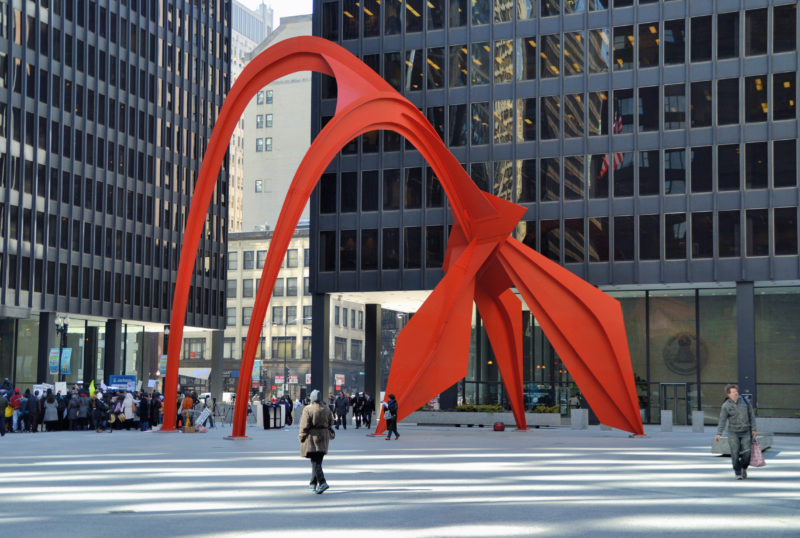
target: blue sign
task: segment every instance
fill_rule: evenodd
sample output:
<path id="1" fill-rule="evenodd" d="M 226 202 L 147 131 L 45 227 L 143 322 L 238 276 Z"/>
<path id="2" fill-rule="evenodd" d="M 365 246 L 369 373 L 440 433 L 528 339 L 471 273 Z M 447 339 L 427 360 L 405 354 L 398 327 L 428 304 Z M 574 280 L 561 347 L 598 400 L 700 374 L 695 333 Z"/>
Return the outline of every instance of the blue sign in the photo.
<path id="1" fill-rule="evenodd" d="M 133 392 L 136 388 L 137 376 L 135 375 L 109 375 L 109 385 L 114 388 L 121 389 Z"/>
<path id="2" fill-rule="evenodd" d="M 72 348 L 64 348 L 61 350 L 60 367 L 60 373 L 66 375 L 71 375 L 71 360 Z"/>

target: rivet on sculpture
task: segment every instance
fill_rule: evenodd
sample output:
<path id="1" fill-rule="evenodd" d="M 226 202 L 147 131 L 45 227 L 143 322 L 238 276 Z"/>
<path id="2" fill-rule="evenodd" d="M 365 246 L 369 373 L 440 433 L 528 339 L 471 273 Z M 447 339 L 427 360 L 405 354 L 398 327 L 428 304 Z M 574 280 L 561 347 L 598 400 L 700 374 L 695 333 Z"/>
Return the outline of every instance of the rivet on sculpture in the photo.
<path id="1" fill-rule="evenodd" d="M 280 42 L 261 53 L 247 65 L 229 92 L 212 133 L 198 177 L 185 229 L 172 308 L 165 388 L 164 431 L 175 430 L 178 368 L 188 298 L 199 241 L 216 181 L 236 123 L 257 91 L 280 77 L 299 71 L 314 71 L 335 77 L 338 88 L 337 113 L 320 132 L 297 169 L 282 208 L 262 272 L 239 371 L 251 372 L 262 326 L 279 269 L 303 209 L 322 174 L 341 148 L 359 135 L 376 130 L 394 130 L 412 143 L 431 167 L 447 195 L 454 221 L 445 256 L 445 276 L 399 335 L 386 390 L 401 401 L 400 420 L 467 375 L 473 300 L 477 305 L 493 348 L 518 428 L 526 429 L 522 383 L 522 306 L 511 286 L 519 292 L 602 424 L 643 435 L 642 426 L 621 309 L 616 300 L 510 236 L 526 209 L 479 190 L 421 112 L 360 60 L 340 46 L 318 37 L 297 37 Z M 251 375 L 239 375 L 232 437 L 245 437 Z M 386 429 L 382 419 L 376 431 Z"/>

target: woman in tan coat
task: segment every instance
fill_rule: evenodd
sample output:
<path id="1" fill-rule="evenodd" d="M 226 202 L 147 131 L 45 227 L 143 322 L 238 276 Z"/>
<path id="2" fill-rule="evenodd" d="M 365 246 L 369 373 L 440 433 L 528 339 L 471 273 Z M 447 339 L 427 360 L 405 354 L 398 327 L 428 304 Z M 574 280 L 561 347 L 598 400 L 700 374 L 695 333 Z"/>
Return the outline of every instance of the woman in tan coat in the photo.
<path id="1" fill-rule="evenodd" d="M 317 390 L 313 390 L 310 395 L 311 403 L 303 409 L 300 425 L 299 439 L 301 443 L 301 456 L 311 460 L 312 470 L 312 477 L 308 489 L 318 494 L 322 493 L 329 488 L 324 476 L 322 465 L 323 459 L 328 450 L 329 440 L 334 439 L 335 434 L 332 428 L 334 420 L 333 415 L 329 408 L 321 403 L 321 393 Z"/>

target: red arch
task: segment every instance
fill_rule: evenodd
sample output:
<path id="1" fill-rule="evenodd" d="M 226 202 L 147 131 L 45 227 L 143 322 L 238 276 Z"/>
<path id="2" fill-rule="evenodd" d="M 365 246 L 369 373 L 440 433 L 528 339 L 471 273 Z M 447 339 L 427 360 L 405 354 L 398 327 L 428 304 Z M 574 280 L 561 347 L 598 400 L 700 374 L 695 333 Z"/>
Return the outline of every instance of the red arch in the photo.
<path id="1" fill-rule="evenodd" d="M 400 335 L 387 391 L 400 395 L 402 417 L 464 376 L 467 363 L 472 301 L 475 297 L 487 327 L 512 404 L 518 427 L 525 428 L 522 396 L 520 302 L 507 290 L 513 281 L 537 316 L 552 323 L 542 324 L 568 368 L 577 370 L 576 381 L 605 423 L 641 434 L 641 425 L 619 304 L 595 288 L 508 237 L 525 209 L 479 191 L 421 113 L 362 62 L 337 45 L 315 37 L 299 37 L 276 44 L 249 63 L 230 92 L 214 130 L 198 178 L 182 248 L 172 312 L 165 396 L 165 430 L 174 429 L 178 361 L 189 289 L 200 234 L 215 183 L 231 134 L 245 106 L 258 90 L 279 77 L 295 71 L 312 70 L 335 76 L 339 90 L 336 114 L 317 137 L 296 172 L 276 226 L 253 309 L 240 371 L 251 372 L 261 327 L 283 257 L 304 206 L 322 173 L 341 148 L 358 135 L 377 129 L 395 130 L 413 143 L 433 169 L 445 190 L 456 222 L 446 256 L 446 276 Z M 250 375 L 239 377 L 233 437 L 244 437 Z M 550 277 L 550 294 L 543 300 L 532 288 L 531 278 L 537 269 Z M 586 357 L 596 356 L 600 348 L 600 372 L 586 366 Z M 579 333 L 572 320 L 581 318 L 590 328 Z M 586 349 L 575 341 L 588 335 L 593 345 Z M 617 306 L 616 316 L 603 307 L 609 300 Z M 618 379 L 607 382 L 605 374 Z M 565 316 L 553 311 L 566 310 Z"/>

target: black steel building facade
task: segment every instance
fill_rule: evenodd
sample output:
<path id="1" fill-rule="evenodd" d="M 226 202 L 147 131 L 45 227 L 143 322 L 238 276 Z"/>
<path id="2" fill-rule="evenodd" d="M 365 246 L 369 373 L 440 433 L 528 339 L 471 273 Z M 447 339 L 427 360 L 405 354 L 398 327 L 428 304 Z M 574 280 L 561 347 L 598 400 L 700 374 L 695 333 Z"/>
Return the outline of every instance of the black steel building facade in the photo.
<path id="1" fill-rule="evenodd" d="M 797 113 L 797 3 L 780 1 L 486 0 L 315 0 L 314 33 L 340 44 L 361 58 L 421 109 L 481 189 L 525 206 L 528 212 L 515 233 L 518 239 L 618 298 L 622 303 L 640 399 L 646 418 L 658 421 L 658 409 L 674 409 L 677 421 L 686 421 L 690 410 L 705 410 L 709 419 L 717 413 L 725 383 L 738 381 L 756 400 L 761 416 L 792 417 L 800 406 L 800 347 L 794 334 L 800 315 L 800 260 L 798 256 Z M 325 294 L 351 291 L 431 289 L 439 279 L 450 217 L 438 184 L 416 150 L 389 132 L 366 134 L 345 148 L 323 178 L 312 203 L 313 281 L 321 310 Z M 564 404 L 575 387 L 530 313 L 524 312 L 525 387 L 530 402 L 543 390 Z M 503 397 L 484 332 L 475 330 L 469 375 L 459 386 L 460 398 L 469 403 L 502 403 Z M 313 89 L 314 134 L 335 111 L 335 86 L 320 76 Z"/>
<path id="2" fill-rule="evenodd" d="M 14 0 L 0 4 L 0 345 L 0 377 L 9 377 L 20 387 L 55 379 L 48 371 L 48 350 L 59 345 L 55 320 L 69 316 L 64 345 L 72 349 L 72 364 L 66 382 L 108 380 L 109 374 L 137 374 L 145 379 L 157 369 L 163 339 L 155 334 L 168 322 L 184 224 L 202 155 L 229 86 L 230 4 L 219 0 Z M 224 306 L 227 170 L 220 175 L 198 255 L 186 325 L 223 329 Z"/>

